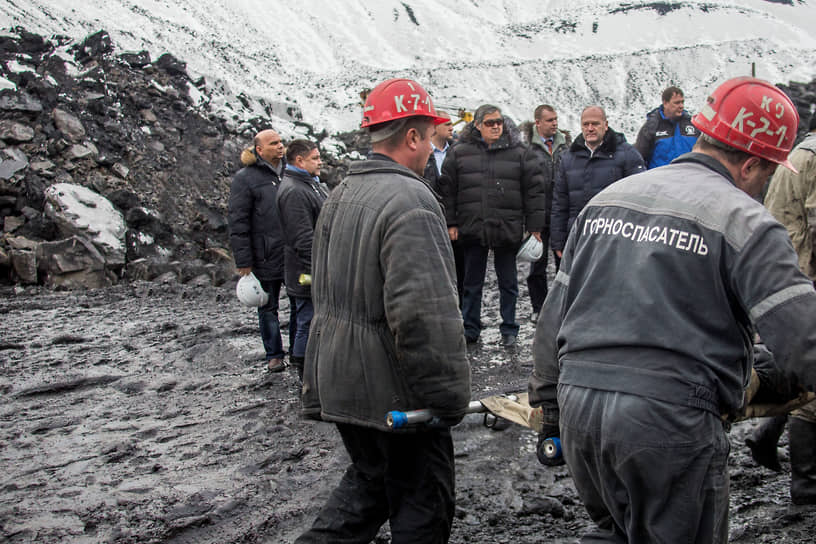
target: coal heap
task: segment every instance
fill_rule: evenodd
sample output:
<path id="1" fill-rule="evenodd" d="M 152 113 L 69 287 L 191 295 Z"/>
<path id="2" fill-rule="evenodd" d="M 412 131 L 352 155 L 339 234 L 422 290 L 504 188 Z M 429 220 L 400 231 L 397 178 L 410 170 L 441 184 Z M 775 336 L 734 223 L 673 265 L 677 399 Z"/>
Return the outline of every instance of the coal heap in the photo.
<path id="1" fill-rule="evenodd" d="M 105 284 L 135 279 L 223 283 L 232 278 L 234 266 L 228 248 L 227 208 L 231 176 L 240 168 L 239 155 L 258 130 L 272 126 L 268 119 L 253 118 L 236 124 L 213 114 L 208 106 L 210 96 L 203 79 L 194 81 L 188 76 L 185 63 L 167 53 L 152 61 L 148 51 L 118 53 L 105 30 L 93 34 L 77 45 L 65 36 L 42 37 L 19 27 L 0 39 L 0 99 L 0 223 L 4 228 L 0 242 L 0 283 L 44 283 L 53 287 L 69 284 L 51 280 L 61 271 L 48 268 L 41 243 L 64 239 L 66 235 L 45 212 L 47 187 L 60 182 L 84 186 L 107 198 L 122 214 L 126 222 L 124 263 L 105 263 Z M 326 156 L 328 182 L 334 182 L 345 173 L 348 161 Z M 309 124 L 302 123 L 309 138 L 320 141 L 326 134 L 314 134 Z M 78 280 L 77 286 L 96 286 Z"/>
<path id="2" fill-rule="evenodd" d="M 147 51 L 118 53 L 108 33 L 99 30 L 76 45 L 66 36 L 43 37 L 19 27 L 0 38 L 0 218 L 3 228 L 0 238 L 0 284 L 44 284 L 52 288 L 101 286 L 129 280 L 175 281 L 219 285 L 234 278 L 234 264 L 229 253 L 227 207 L 231 177 L 239 168 L 240 153 L 256 132 L 271 125 L 269 119 L 226 120 L 209 109 L 210 94 L 203 78 L 193 81 L 187 73 L 185 62 L 167 53 L 154 60 Z M 109 200 L 125 219 L 124 260 L 104 260 L 82 234 L 70 233 L 47 212 L 46 188 L 60 182 L 88 188 Z M 802 117 L 801 136 L 816 102 L 816 79 L 809 84 L 793 82 L 779 86 L 792 97 Z M 344 176 L 351 159 L 324 155 L 323 181 L 333 186 Z M 359 131 L 335 135 L 353 156 L 367 153 L 368 137 Z M 328 135 L 300 122 L 308 138 L 319 142 Z M 92 282 L 86 272 L 95 271 Z"/>

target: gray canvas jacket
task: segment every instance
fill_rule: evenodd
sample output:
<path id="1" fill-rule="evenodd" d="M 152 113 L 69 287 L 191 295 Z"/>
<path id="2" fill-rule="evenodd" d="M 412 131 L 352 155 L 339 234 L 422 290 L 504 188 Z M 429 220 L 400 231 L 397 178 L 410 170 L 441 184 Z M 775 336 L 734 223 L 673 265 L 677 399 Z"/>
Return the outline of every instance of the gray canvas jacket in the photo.
<path id="1" fill-rule="evenodd" d="M 762 205 L 735 187 L 727 170 L 711 156 L 690 152 L 666 167 L 631 176 L 607 188 L 590 201 L 574 223 L 554 285 L 543 307 L 534 342 L 535 368 L 529 384 L 531 404 L 543 406 L 550 422 L 557 422 L 556 384 L 561 383 L 651 397 L 720 414 L 732 413 L 742 405 L 744 387 L 751 374 L 753 332 L 757 330 L 781 367 L 811 388 L 816 382 L 816 293 L 811 282 L 798 268 L 796 255 L 785 230 Z"/>
<path id="2" fill-rule="evenodd" d="M 353 164 L 347 177 L 336 187 L 324 203 L 316 226 L 312 258 L 312 297 L 315 311 L 307 347 L 302 397 L 304 415 L 328 421 L 346 423 L 387 430 L 386 413 L 393 410 L 433 409 L 439 417 L 459 422 L 470 400 L 470 371 L 466 353 L 463 325 L 458 303 L 453 255 L 441 207 L 425 181 L 408 169 L 380 154 L 376 159 Z"/>

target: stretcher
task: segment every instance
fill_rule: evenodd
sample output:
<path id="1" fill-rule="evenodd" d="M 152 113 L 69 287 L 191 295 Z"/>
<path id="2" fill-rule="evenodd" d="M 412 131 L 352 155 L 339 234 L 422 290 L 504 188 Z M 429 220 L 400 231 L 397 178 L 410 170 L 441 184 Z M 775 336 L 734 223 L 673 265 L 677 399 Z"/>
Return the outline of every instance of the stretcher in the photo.
<path id="1" fill-rule="evenodd" d="M 486 427 L 500 430 L 507 427 L 503 422 L 512 422 L 540 433 L 543 426 L 543 414 L 541 409 L 530 406 L 527 392 L 489 396 L 483 399 L 471 401 L 466 410 L 467 414 L 485 413 L 484 423 Z M 742 410 L 735 414 L 722 415 L 723 420 L 732 423 L 752 418 L 773 416 L 786 414 L 804 405 L 816 400 L 816 392 L 802 392 L 795 398 L 783 404 L 760 404 L 751 402 L 759 389 L 759 378 L 753 369 L 751 379 L 745 391 L 745 401 Z M 430 410 L 422 409 L 411 411 L 391 411 L 386 416 L 386 422 L 389 428 L 398 429 L 406 426 L 422 424 L 429 425 L 442 424 Z M 542 443 L 537 454 L 543 464 L 548 464 L 546 460 L 558 459 L 561 455 L 561 444 L 559 438 L 549 438 Z"/>
<path id="2" fill-rule="evenodd" d="M 541 431 L 543 422 L 541 409 L 530 407 L 527 393 L 519 393 L 491 396 L 470 402 L 465 412 L 469 414 L 476 413 L 485 413 L 485 427 L 496 427 L 495 418 L 500 418 L 523 426 L 539 432 Z M 439 421 L 430 410 L 422 409 L 411 411 L 391 411 L 386 416 L 386 422 L 389 428 L 398 429 L 406 426 L 420 424 L 434 425 Z"/>
<path id="3" fill-rule="evenodd" d="M 489 428 L 500 430 L 509 426 L 509 421 L 531 429 L 539 433 L 543 430 L 543 414 L 541 409 L 530 406 L 527 392 L 523 393 L 496 395 L 470 402 L 465 413 L 484 413 L 484 425 Z M 430 410 L 423 409 L 408 412 L 395 411 L 389 412 L 386 417 L 386 422 L 389 427 L 396 429 L 416 424 L 434 425 L 440 423 Z M 541 463 L 546 465 L 559 463 L 562 455 L 560 438 L 555 437 L 549 437 L 538 445 L 536 453 Z"/>
<path id="4" fill-rule="evenodd" d="M 529 428 L 537 432 L 541 432 L 543 421 L 541 409 L 530 406 L 527 392 L 489 396 L 469 403 L 465 413 L 486 413 L 485 426 L 496 427 L 495 418 L 500 418 Z M 732 423 L 752 418 L 773 416 L 786 414 L 816 399 L 816 393 L 807 391 L 801 393 L 793 399 L 783 404 L 751 403 L 759 388 L 759 378 L 753 369 L 751 379 L 745 391 L 745 401 L 742 410 L 735 414 L 723 415 L 723 419 Z M 434 425 L 438 421 L 430 410 L 422 409 L 411 411 L 391 411 L 386 416 L 386 422 L 389 428 L 398 429 L 409 425 L 424 424 Z"/>

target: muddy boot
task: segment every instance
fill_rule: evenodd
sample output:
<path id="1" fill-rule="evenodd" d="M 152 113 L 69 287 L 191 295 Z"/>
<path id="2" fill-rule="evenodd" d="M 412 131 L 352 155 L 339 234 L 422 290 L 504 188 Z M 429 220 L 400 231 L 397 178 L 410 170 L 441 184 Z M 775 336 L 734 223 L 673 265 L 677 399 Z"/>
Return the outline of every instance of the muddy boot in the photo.
<path id="1" fill-rule="evenodd" d="M 290 363 L 296 370 L 299 379 L 302 383 L 303 379 L 304 363 L 305 359 L 304 357 L 290 356 Z"/>
<path id="2" fill-rule="evenodd" d="M 789 426 L 789 444 L 791 468 L 791 499 L 794 505 L 811 505 L 816 504 L 816 424 L 796 417 L 792 417 Z"/>
<path id="3" fill-rule="evenodd" d="M 752 435 L 747 438 L 745 442 L 750 448 L 752 457 L 756 463 L 777 472 L 781 472 L 781 466 L 778 459 L 777 452 L 777 443 L 783 431 L 787 420 L 787 416 L 783 415 L 770 418 L 759 427 Z"/>

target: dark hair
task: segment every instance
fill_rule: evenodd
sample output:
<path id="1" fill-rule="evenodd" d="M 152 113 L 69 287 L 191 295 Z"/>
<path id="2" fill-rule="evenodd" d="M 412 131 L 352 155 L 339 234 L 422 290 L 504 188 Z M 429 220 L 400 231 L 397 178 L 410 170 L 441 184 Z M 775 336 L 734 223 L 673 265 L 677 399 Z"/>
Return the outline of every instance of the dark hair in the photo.
<path id="1" fill-rule="evenodd" d="M 810 119 L 808 130 L 812 131 L 816 129 L 816 113 L 813 113 Z"/>
<path id="2" fill-rule="evenodd" d="M 390 149 L 394 149 L 398 147 L 410 129 L 415 129 L 420 134 L 420 138 L 424 140 L 427 127 L 432 124 L 432 118 L 425 116 L 412 116 L 376 125 L 376 132 L 383 131 L 385 135 L 390 131 L 392 133 L 376 141 L 372 141 L 372 144 Z"/>
<path id="3" fill-rule="evenodd" d="M 762 161 L 762 165 L 765 166 L 772 164 L 772 162 L 764 158 L 733 147 L 714 138 L 708 134 L 702 133 L 698 138 L 695 147 L 703 150 L 714 151 L 718 151 L 729 164 L 734 165 L 738 165 L 751 157 L 757 157 Z"/>
<path id="4" fill-rule="evenodd" d="M 481 124 L 485 117 L 490 114 L 497 112 L 501 113 L 501 110 L 496 106 L 489 104 L 483 104 L 477 108 L 474 114 L 474 125 Z"/>
<path id="5" fill-rule="evenodd" d="M 305 156 L 311 153 L 311 151 L 317 148 L 317 144 L 308 140 L 302 139 L 295 139 L 287 146 L 286 157 L 287 162 L 293 165 L 297 157 Z"/>
<path id="6" fill-rule="evenodd" d="M 684 93 L 679 87 L 673 86 L 669 86 L 663 91 L 661 99 L 663 103 L 668 102 L 676 95 L 679 95 L 684 98 Z"/>
<path id="7" fill-rule="evenodd" d="M 551 112 L 556 113 L 555 109 L 551 106 L 546 104 L 540 104 L 534 111 L 534 119 L 539 120 L 543 114 L 544 111 L 548 111 Z"/>

